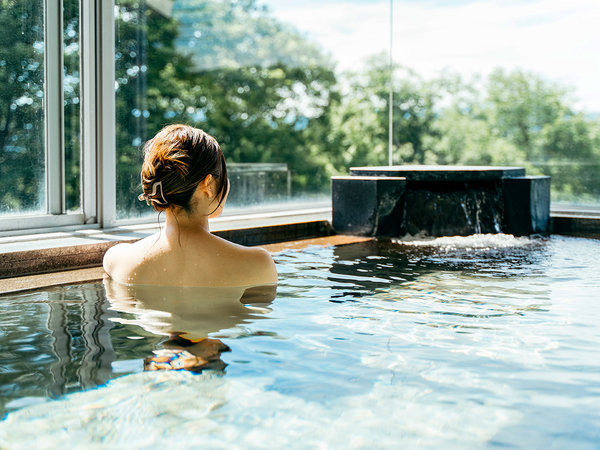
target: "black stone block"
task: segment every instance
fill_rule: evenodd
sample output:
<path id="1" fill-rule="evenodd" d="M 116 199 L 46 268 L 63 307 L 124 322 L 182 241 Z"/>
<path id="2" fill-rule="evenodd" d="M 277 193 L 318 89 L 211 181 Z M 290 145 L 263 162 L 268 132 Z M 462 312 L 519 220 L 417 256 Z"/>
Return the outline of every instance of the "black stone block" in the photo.
<path id="1" fill-rule="evenodd" d="M 477 188 L 473 188 L 473 183 L 463 183 L 461 187 L 447 182 L 429 183 L 425 186 L 416 187 L 409 184 L 405 196 L 405 203 L 402 235 L 407 233 L 413 235 L 424 233 L 429 236 L 446 236 L 479 234 L 484 233 L 501 233 L 503 206 L 501 184 L 497 182 L 478 183 Z"/>
<path id="2" fill-rule="evenodd" d="M 517 235 L 544 234 L 550 232 L 550 177 L 544 176 L 528 176 L 515 178 L 507 178 L 503 180 L 504 214 L 504 224 L 503 229 L 505 233 Z"/>
<path id="3" fill-rule="evenodd" d="M 340 234 L 349 234 L 365 236 L 398 236 L 401 226 L 402 212 L 407 179 L 398 177 L 378 177 L 348 176 L 346 177 L 332 177 L 332 224 L 335 231 Z"/>

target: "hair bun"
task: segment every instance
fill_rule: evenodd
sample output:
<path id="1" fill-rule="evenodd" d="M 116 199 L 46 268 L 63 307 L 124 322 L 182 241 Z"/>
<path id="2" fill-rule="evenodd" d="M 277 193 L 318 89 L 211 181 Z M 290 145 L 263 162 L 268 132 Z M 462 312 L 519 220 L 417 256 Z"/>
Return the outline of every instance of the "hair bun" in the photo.
<path id="1" fill-rule="evenodd" d="M 228 185 L 227 180 L 227 172 L 224 156 L 216 140 L 211 136 L 199 129 L 185 125 L 177 124 L 166 126 L 144 145 L 144 160 L 141 172 L 141 181 L 143 192 L 138 198 L 159 211 L 171 206 L 178 206 L 190 212 L 193 207 L 190 202 L 196 189 L 200 182 L 210 175 L 217 180 L 217 194 L 220 205 L 226 195 Z"/>

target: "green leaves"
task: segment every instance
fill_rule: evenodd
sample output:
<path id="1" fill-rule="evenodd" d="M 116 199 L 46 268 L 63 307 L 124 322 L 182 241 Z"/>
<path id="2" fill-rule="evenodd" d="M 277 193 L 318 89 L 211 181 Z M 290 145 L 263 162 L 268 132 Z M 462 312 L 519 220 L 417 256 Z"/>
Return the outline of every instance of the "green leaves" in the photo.
<path id="1" fill-rule="evenodd" d="M 137 0 L 118 0 L 116 18 L 117 199 L 120 217 L 144 211 L 143 205 L 136 200 L 142 156 L 141 145 L 167 123 L 182 122 L 205 129 L 219 140 L 229 162 L 262 162 L 287 163 L 292 173 L 293 193 L 328 192 L 330 175 L 347 173 L 350 166 L 388 164 L 389 68 L 386 54 L 375 55 L 360 69 L 351 73 L 336 72 L 330 54 L 289 24 L 281 22 L 256 0 L 182 0 L 175 3 L 170 17 Z M 477 164 L 522 165 L 553 176 L 554 199 L 600 199 L 600 179 L 593 174 L 600 168 L 600 127 L 598 119 L 577 113 L 568 89 L 530 72 L 497 70 L 484 79 L 464 80 L 450 72 L 426 81 L 411 70 L 400 66 L 394 68 L 392 143 L 396 164 Z M 43 181 L 43 30 L 41 2 L 19 2 L 0 0 L 0 193 L 0 212 L 32 208 L 40 199 L 39 187 Z M 78 158 L 73 158 L 66 187 L 69 197 L 77 198 Z M 66 38 L 65 61 L 77 70 L 76 36 Z M 77 29 L 77 23 L 65 23 L 66 34 Z M 67 92 L 65 87 L 65 99 L 73 102 L 78 95 Z M 74 120 L 70 125 L 76 134 L 78 123 Z M 74 142 L 70 151 L 75 154 L 78 146 Z M 76 75 L 68 83 L 78 83 Z"/>

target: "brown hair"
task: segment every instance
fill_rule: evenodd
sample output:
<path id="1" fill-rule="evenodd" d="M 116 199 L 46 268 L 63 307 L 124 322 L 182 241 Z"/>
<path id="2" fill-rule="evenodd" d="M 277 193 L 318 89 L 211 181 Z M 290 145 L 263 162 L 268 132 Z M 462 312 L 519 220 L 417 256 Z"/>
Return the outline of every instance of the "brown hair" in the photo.
<path id="1" fill-rule="evenodd" d="M 180 124 L 165 126 L 150 140 L 144 146 L 144 160 L 141 172 L 141 181 L 143 193 L 139 198 L 146 201 L 158 212 L 173 206 L 179 206 L 189 213 L 192 209 L 191 200 L 193 194 L 200 182 L 205 179 L 207 175 L 212 175 L 218 184 L 217 192 L 218 204 L 215 210 L 219 208 L 225 197 L 227 189 L 227 173 L 224 155 L 216 139 L 198 128 Z"/>

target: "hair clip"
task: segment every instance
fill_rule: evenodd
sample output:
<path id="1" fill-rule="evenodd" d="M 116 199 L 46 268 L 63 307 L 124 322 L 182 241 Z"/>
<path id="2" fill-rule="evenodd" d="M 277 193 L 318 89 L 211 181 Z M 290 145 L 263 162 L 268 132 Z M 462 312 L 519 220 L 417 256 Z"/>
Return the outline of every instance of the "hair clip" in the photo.
<path id="1" fill-rule="evenodd" d="M 142 201 L 145 200 L 148 206 L 151 206 L 153 202 L 160 206 L 164 206 L 168 205 L 168 201 L 164 197 L 162 186 L 162 181 L 157 181 L 152 186 L 152 193 L 150 194 L 143 193 L 138 196 L 138 200 Z M 159 198 L 153 198 L 158 194 L 156 193 L 160 193 L 160 198 L 162 199 L 162 203 Z"/>

